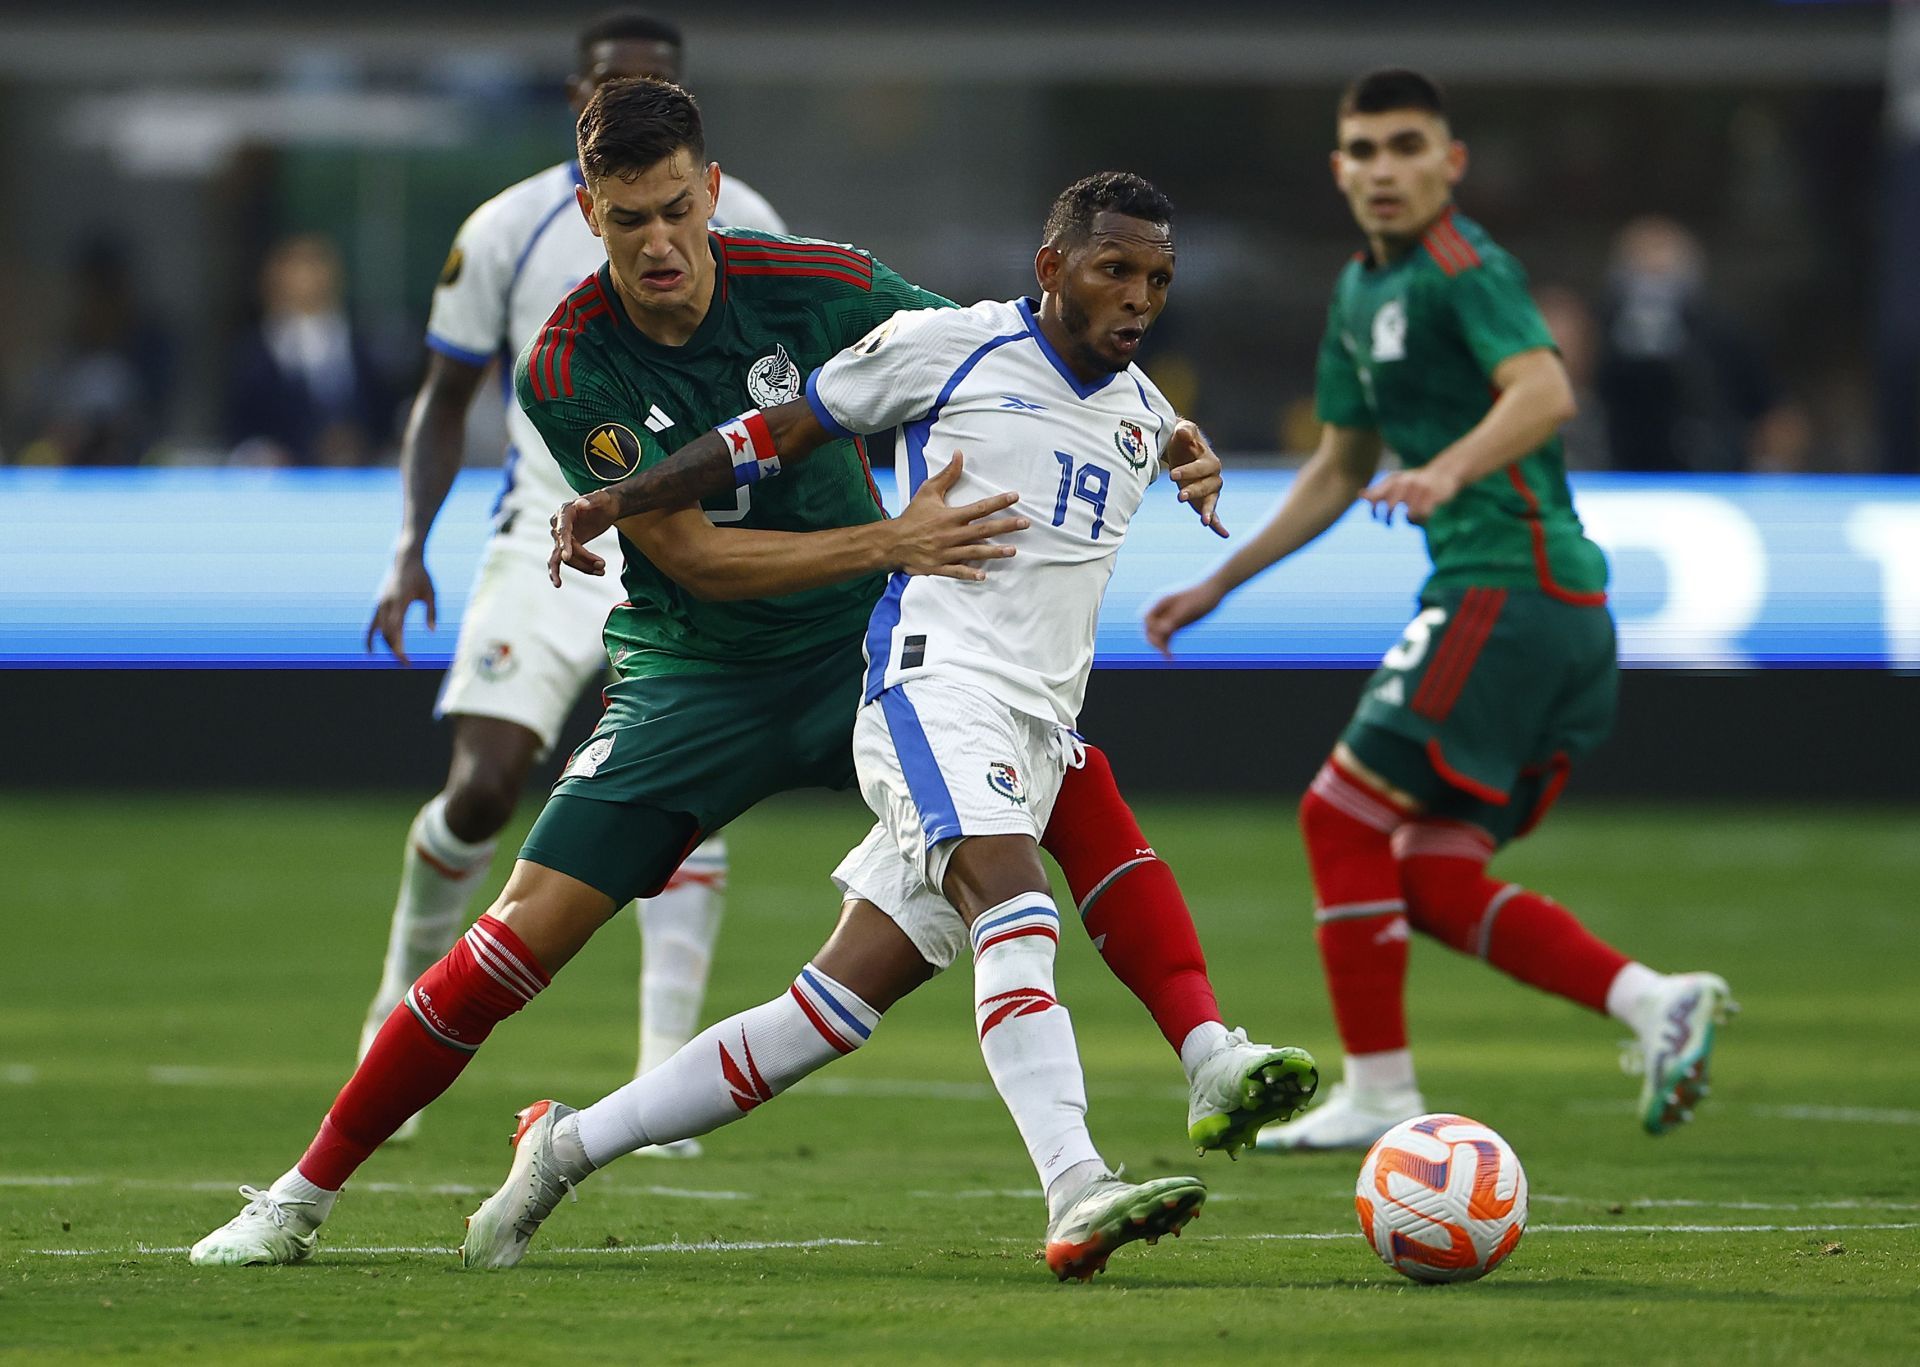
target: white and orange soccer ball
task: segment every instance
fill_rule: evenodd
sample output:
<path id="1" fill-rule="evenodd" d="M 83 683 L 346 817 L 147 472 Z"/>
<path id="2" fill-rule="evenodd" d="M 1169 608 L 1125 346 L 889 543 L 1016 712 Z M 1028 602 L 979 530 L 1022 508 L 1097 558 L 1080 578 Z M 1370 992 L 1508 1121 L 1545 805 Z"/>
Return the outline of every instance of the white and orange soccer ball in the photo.
<path id="1" fill-rule="evenodd" d="M 1528 1217 L 1528 1186 L 1524 1170 L 1510 1145 L 1493 1129 L 1457 1114 L 1429 1114 L 1400 1123 L 1380 1138 L 1367 1153 L 1357 1180 L 1355 1202 L 1361 1229 L 1374 1251 L 1390 1268 L 1423 1282 L 1457 1282 L 1478 1279 L 1500 1264 L 1520 1242 Z"/>

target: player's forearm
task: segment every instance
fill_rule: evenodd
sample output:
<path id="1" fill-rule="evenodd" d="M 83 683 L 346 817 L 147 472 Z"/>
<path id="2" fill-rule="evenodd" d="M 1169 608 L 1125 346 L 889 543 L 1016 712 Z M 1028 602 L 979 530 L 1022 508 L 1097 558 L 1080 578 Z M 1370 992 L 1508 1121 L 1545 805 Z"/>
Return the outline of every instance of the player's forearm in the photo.
<path id="1" fill-rule="evenodd" d="M 451 363 L 437 355 L 430 364 L 429 374 L 411 408 L 402 441 L 399 460 L 403 492 L 402 524 L 398 548 L 400 554 L 421 555 L 431 528 L 464 461 L 466 412 L 483 370 L 462 365 L 461 373 L 449 371 Z"/>
<path id="2" fill-rule="evenodd" d="M 1323 446 L 1298 474 L 1284 502 L 1267 524 L 1215 570 L 1212 577 L 1215 587 L 1224 595 L 1321 535 L 1350 508 L 1367 481 L 1367 474 L 1358 472 L 1329 446 Z"/>
<path id="3" fill-rule="evenodd" d="M 602 490 L 614 500 L 612 515 L 615 521 L 640 514 L 694 506 L 706 499 L 731 492 L 745 481 L 742 451 L 734 449 L 720 428 L 701 434 L 660 463 Z M 803 399 L 760 411 L 768 439 L 780 463 L 776 469 L 799 464 L 829 437 Z M 753 479 L 762 478 L 762 469 L 754 468 Z"/>
<path id="4" fill-rule="evenodd" d="M 730 601 L 776 597 L 826 586 L 897 568 L 898 555 L 889 521 L 801 534 L 744 529 L 715 529 L 694 549 L 685 549 L 669 563 L 653 562 L 691 594 L 702 601 Z"/>
<path id="5" fill-rule="evenodd" d="M 1549 440 L 1576 412 L 1576 402 L 1562 371 L 1555 367 L 1528 374 L 1503 391 L 1479 423 L 1433 459 L 1429 466 L 1458 480 L 1463 488 L 1525 457 Z"/>

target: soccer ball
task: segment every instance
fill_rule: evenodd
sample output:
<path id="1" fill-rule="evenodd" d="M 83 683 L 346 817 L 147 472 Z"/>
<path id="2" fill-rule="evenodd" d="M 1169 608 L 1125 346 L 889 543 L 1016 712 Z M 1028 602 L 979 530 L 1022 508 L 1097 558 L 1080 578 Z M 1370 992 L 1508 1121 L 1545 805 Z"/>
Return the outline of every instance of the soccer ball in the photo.
<path id="1" fill-rule="evenodd" d="M 1455 1114 L 1429 1114 L 1400 1123 L 1380 1138 L 1367 1153 L 1356 1184 L 1355 1203 L 1361 1229 L 1373 1250 L 1389 1267 L 1415 1280 L 1426 1282 L 1472 1281 L 1497 1267 L 1521 1241 L 1528 1215 L 1528 1184 L 1520 1161 L 1508 1143 L 1489 1127 Z"/>

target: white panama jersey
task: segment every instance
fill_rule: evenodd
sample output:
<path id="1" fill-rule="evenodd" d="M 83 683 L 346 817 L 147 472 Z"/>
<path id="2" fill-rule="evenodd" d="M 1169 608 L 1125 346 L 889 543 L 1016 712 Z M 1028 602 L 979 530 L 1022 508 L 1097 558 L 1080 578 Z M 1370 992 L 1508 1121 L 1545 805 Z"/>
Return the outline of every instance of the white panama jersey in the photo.
<path id="1" fill-rule="evenodd" d="M 432 300 L 426 338 L 429 348 L 479 368 L 498 358 L 509 441 L 503 468 L 504 484 L 494 509 L 497 521 L 524 510 L 544 538 L 548 515 L 574 495 L 540 437 L 515 400 L 511 384 L 515 359 L 564 297 L 605 262 L 605 250 L 578 210 L 574 193 L 581 180 L 577 161 L 568 160 L 508 187 L 479 206 L 459 229 Z M 714 226 L 744 227 L 785 234 L 785 224 L 767 201 L 743 182 L 724 174 Z"/>
<path id="2" fill-rule="evenodd" d="M 1039 332 L 1032 301 L 982 302 L 966 309 L 903 311 L 813 372 L 806 393 L 817 418 L 834 433 L 871 433 L 898 426 L 907 497 L 960 450 L 965 468 L 948 502 L 956 505 L 1012 491 L 1031 528 L 1014 536 L 1015 557 L 989 563 L 985 582 L 895 574 L 875 610 L 866 639 L 865 702 L 908 679 L 935 676 L 975 683 L 1015 710 L 1071 727 L 1084 698 L 1101 601 L 1131 517 L 1157 475 L 1176 421 L 1170 404 L 1135 365 L 1088 385 L 1080 383 Z"/>

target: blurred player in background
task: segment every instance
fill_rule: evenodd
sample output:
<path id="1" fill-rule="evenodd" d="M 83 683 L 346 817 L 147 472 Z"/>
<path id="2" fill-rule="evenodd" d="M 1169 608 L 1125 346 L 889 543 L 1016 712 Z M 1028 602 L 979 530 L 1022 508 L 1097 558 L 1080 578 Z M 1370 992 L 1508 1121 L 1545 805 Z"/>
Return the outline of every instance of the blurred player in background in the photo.
<path id="1" fill-rule="evenodd" d="M 493 533 L 481 562 L 435 715 L 453 718 L 453 754 L 445 786 L 418 814 L 410 830 L 382 979 L 361 1033 L 361 1055 L 417 976 L 451 948 L 495 853 L 494 837 L 511 817 L 534 762 L 552 749 L 580 693 L 607 673 L 601 627 L 622 596 L 617 578 L 579 579 L 558 596 L 545 585 L 549 513 L 572 492 L 509 390 L 506 405 L 510 441 Z M 376 632 L 405 664 L 405 616 L 414 602 L 424 603 L 428 628 L 435 625 L 435 591 L 423 558 L 429 532 L 463 459 L 467 410 L 487 370 L 497 361 L 506 379 L 516 357 L 565 296 L 604 262 L 606 254 L 575 205 L 580 166 L 571 158 L 500 192 L 473 212 L 457 236 L 435 292 L 428 327 L 429 368 L 408 423 L 400 460 L 405 494 L 402 531 L 366 637 L 369 650 Z M 638 905 L 642 942 L 639 1072 L 672 1054 L 696 1030 L 722 911 L 727 868 L 724 839 L 716 835 L 693 853 L 661 894 Z M 582 30 L 568 94 L 576 118 L 599 84 L 618 76 L 678 78 L 684 53 L 678 28 L 648 15 L 617 11 Z M 784 223 L 761 196 L 730 175 L 714 223 L 784 232 Z M 610 535 L 601 551 L 618 554 Z"/>
<path id="2" fill-rule="evenodd" d="M 1165 652 L 1174 633 L 1210 614 L 1230 591 L 1319 536 L 1360 496 L 1390 523 L 1397 508 L 1424 528 L 1435 571 L 1420 593 L 1421 610 L 1370 680 L 1355 715 L 1301 804 L 1301 822 L 1316 893 L 1317 938 L 1346 1056 L 1344 1081 L 1298 1123 L 1262 1135 L 1262 1148 L 1365 1148 L 1394 1124 L 1425 1112 L 1408 1048 L 1403 1007 L 1409 925 L 1516 977 L 1629 1024 L 1645 1053 L 1640 1119 L 1656 1135 L 1687 1119 L 1703 1094 L 1715 1029 L 1730 1007 L 1726 982 L 1711 973 L 1662 975 L 1605 945 L 1549 897 L 1486 875 L 1496 849 L 1534 828 L 1560 792 L 1572 763 L 1601 742 L 1614 720 L 1617 669 L 1603 553 L 1585 537 L 1566 482 L 1558 428 L 1573 412 L 1571 388 L 1517 262 L 1451 205 L 1467 152 L 1451 133 L 1438 87 L 1417 73 L 1388 69 L 1359 78 L 1341 101 L 1333 173 L 1368 243 L 1338 279 L 1317 369 L 1321 441 L 1270 524 L 1203 582 L 1154 602 L 1147 614 L 1148 639 Z M 1371 484 L 1384 446 L 1404 467 Z"/>
<path id="3" fill-rule="evenodd" d="M 1059 1278 L 1091 1278 L 1120 1245 L 1177 1231 L 1199 1210 L 1206 1188 L 1193 1176 L 1129 1182 L 1108 1169 L 1088 1134 L 1084 1079 L 1069 1014 L 1055 996 L 1054 964 L 1062 921 L 1039 853 L 1052 809 L 1086 750 L 1074 727 L 1091 667 L 1100 603 L 1133 514 L 1163 468 L 1186 463 L 1205 443 L 1131 362 L 1167 299 L 1174 271 L 1171 203 L 1137 175 L 1103 172 L 1068 187 L 1052 207 L 1035 264 L 1041 299 L 902 310 L 810 373 L 805 396 L 724 423 L 675 457 L 721 456 L 734 440 L 757 495 L 807 476 L 816 460 L 781 474 L 778 462 L 880 430 L 903 429 L 908 490 L 947 488 L 976 499 L 1018 489 L 1019 535 L 978 579 L 894 574 L 870 614 L 853 747 L 860 787 L 878 822 L 832 875 L 846 897 L 839 925 L 786 991 L 709 1029 L 667 1064 L 581 1112 L 546 1101 L 524 1111 L 509 1179 L 471 1218 L 462 1256 L 468 1267 L 512 1266 L 565 1191 L 619 1155 L 726 1125 L 868 1040 L 891 1005 L 970 950 L 979 1048 L 1038 1172 L 1048 1211 L 1045 1260 Z M 1305 1052 L 1229 1042 L 1216 1026 L 1214 1060 L 1227 1094 L 1285 1088 L 1294 1109 L 1318 1081 Z M 542 425 L 561 423 L 555 452 L 572 449 L 581 434 L 561 406 L 540 405 Z M 622 518 L 621 530 L 645 541 L 661 521 L 658 514 Z"/>
<path id="4" fill-rule="evenodd" d="M 758 458 L 727 460 L 713 507 L 731 527 L 682 499 L 654 515 L 620 517 L 626 600 L 609 617 L 606 634 L 616 673 L 599 728 L 572 756 L 495 905 L 415 981 L 384 1023 L 298 1163 L 191 1250 L 195 1264 L 276 1264 L 304 1260 L 346 1181 L 402 1124 L 448 1088 L 498 1024 L 527 1005 L 623 904 L 659 890 L 698 840 L 775 792 L 851 784 L 850 734 L 860 693 L 866 628 L 888 572 L 980 578 L 972 562 L 1011 553 L 984 541 L 1019 524 L 992 517 L 1013 495 L 947 508 L 959 461 L 925 483 L 898 519 L 886 517 L 857 438 L 842 435 L 812 454 L 801 471 L 766 485 Z M 605 245 L 606 262 L 555 310 L 519 361 L 515 388 L 552 455 L 583 493 L 667 460 L 666 441 L 726 423 L 739 452 L 758 429 L 741 404 L 795 405 L 805 375 L 906 308 L 952 308 L 854 248 L 740 230 L 708 231 L 722 171 L 707 159 L 698 105 L 681 88 L 655 79 L 606 82 L 590 99 L 576 129 L 586 182 L 577 199 Z M 1190 1086 L 1189 1135 L 1200 1149 L 1244 1147 L 1262 1120 L 1290 1116 L 1318 1076 L 1224 1026 L 1189 913 L 1169 870 L 1152 853 L 1105 766 L 1089 747 L 1084 767 L 1070 770 L 1046 833 L 1105 963 L 1144 1003 L 1179 1056 Z M 1189 424 L 1174 479 L 1205 522 L 1216 529 L 1219 460 Z M 853 1045 L 789 1011 L 778 1028 L 783 1060 Z M 1089 475 L 1074 486 L 1091 503 L 1099 480 Z"/>

